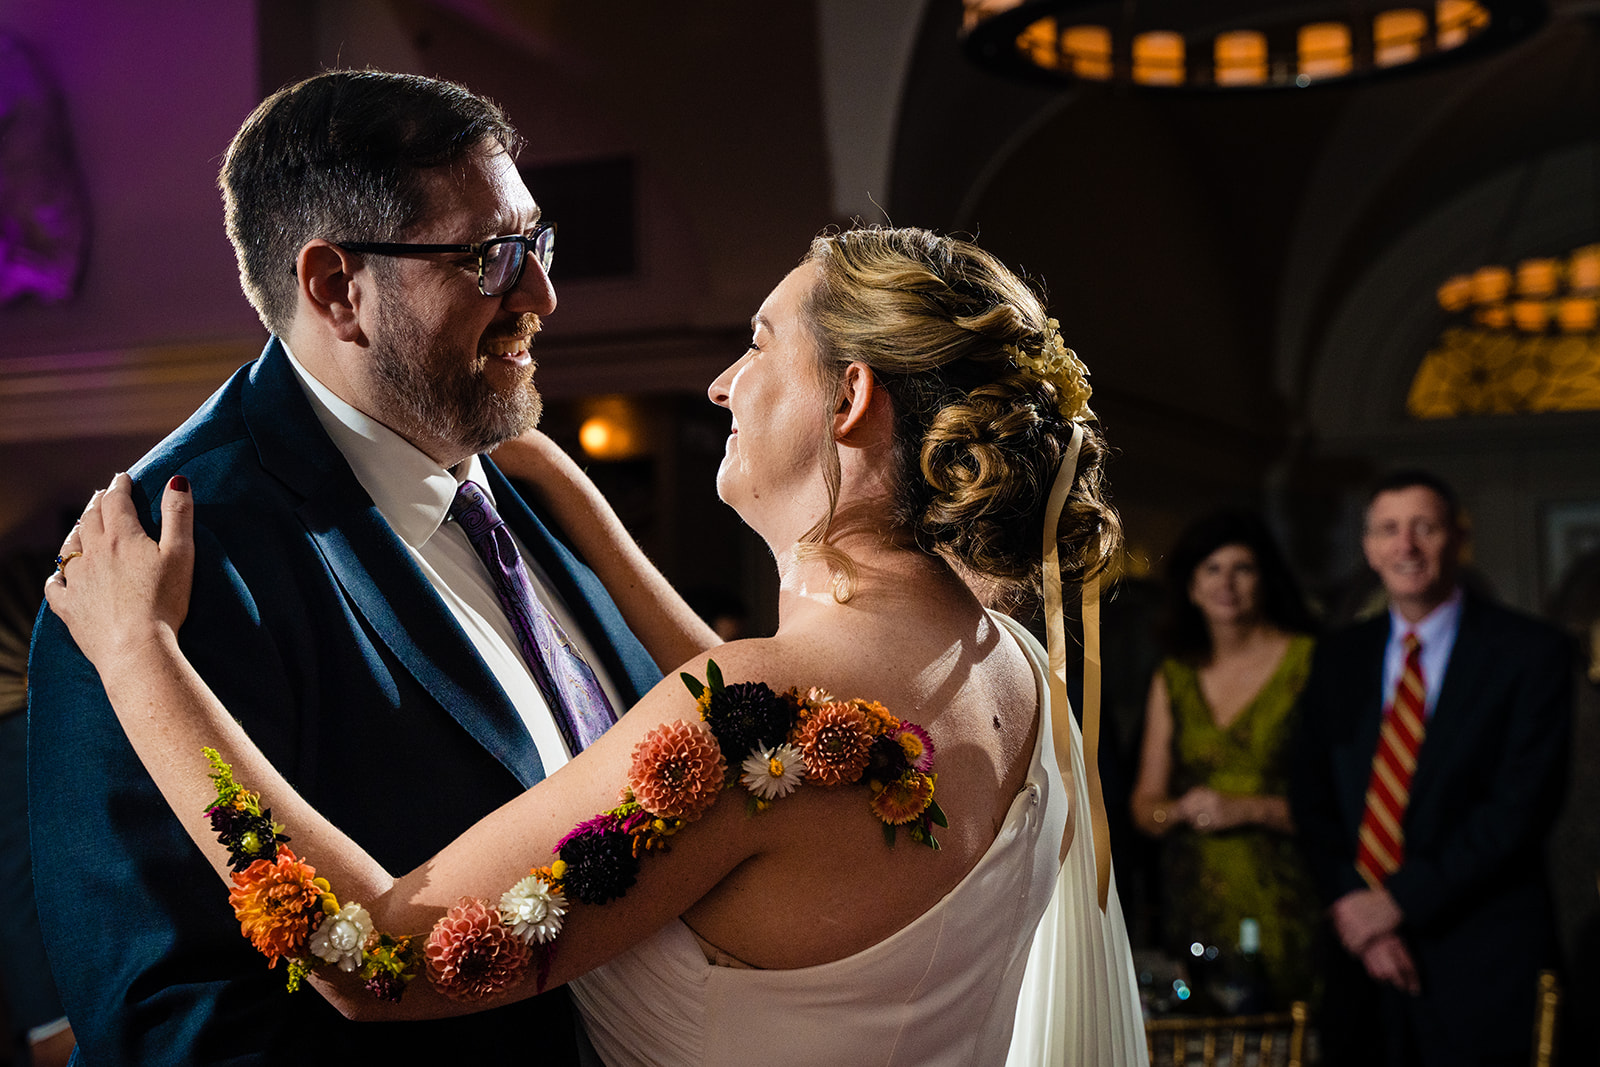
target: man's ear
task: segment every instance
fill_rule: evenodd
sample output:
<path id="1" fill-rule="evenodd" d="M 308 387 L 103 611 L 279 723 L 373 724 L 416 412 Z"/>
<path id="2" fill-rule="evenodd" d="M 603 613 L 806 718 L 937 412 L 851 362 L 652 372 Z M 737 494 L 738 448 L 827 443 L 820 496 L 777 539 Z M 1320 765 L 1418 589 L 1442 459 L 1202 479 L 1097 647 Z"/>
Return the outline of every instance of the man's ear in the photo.
<path id="1" fill-rule="evenodd" d="M 357 274 L 362 264 L 360 257 L 318 237 L 303 246 L 297 258 L 297 276 L 301 309 L 323 323 L 339 340 L 354 342 L 364 340 L 360 319 L 361 302 L 371 296 L 370 273 Z"/>
<path id="2" fill-rule="evenodd" d="M 872 370 L 864 362 L 854 361 L 846 367 L 839 386 L 838 403 L 834 417 L 834 432 L 836 440 L 843 442 L 853 437 L 860 439 L 871 424 L 870 416 L 874 413 L 874 402 L 880 400 L 880 393 Z"/>

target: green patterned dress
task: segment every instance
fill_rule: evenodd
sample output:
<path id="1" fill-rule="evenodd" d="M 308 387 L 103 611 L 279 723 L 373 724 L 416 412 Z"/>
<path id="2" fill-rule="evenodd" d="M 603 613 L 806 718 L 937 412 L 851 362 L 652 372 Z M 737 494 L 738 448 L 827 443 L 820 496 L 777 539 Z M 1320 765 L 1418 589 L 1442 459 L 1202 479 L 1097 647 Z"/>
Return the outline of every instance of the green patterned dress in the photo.
<path id="1" fill-rule="evenodd" d="M 1260 957 L 1273 1006 L 1281 1007 L 1312 994 L 1312 933 L 1316 912 L 1315 895 L 1291 837 L 1253 825 L 1202 835 L 1183 825 L 1166 837 L 1164 883 L 1168 950 L 1188 960 L 1190 943 L 1200 941 L 1229 953 L 1236 950 L 1242 918 L 1254 918 L 1260 925 Z M 1313 639 L 1295 635 L 1271 678 L 1225 730 L 1218 727 L 1202 694 L 1196 669 L 1171 658 L 1161 664 L 1173 715 L 1171 795 L 1177 798 L 1192 787 L 1206 785 L 1224 794 L 1286 795 L 1290 736 L 1296 703 L 1309 671 Z"/>

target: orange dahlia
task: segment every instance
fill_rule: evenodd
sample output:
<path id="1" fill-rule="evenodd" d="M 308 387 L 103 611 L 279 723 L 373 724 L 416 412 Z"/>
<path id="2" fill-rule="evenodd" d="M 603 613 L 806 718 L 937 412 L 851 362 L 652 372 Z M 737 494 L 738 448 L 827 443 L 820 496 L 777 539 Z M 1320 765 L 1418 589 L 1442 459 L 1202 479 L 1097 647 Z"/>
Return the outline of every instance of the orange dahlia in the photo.
<path id="1" fill-rule="evenodd" d="M 903 825 L 919 818 L 928 807 L 934 795 L 934 780 L 930 776 L 912 771 L 891 782 L 874 795 L 870 803 L 871 810 L 880 820 L 889 825 Z"/>
<path id="2" fill-rule="evenodd" d="M 461 1000 L 477 999 L 504 992 L 524 976 L 532 962 L 533 956 L 530 946 L 502 921 L 499 911 L 480 900 L 464 897 L 432 928 L 424 951 L 428 978 L 444 995 Z"/>
<path id="3" fill-rule="evenodd" d="M 829 786 L 858 780 L 869 761 L 872 737 L 868 730 L 868 720 L 861 708 L 850 702 L 833 702 L 813 709 L 798 732 L 794 742 L 804 756 L 808 777 L 822 785 Z"/>
<path id="4" fill-rule="evenodd" d="M 279 957 L 298 957 L 304 955 L 313 930 L 323 917 L 321 902 L 324 890 L 314 882 L 316 869 L 299 860 L 287 846 L 282 846 L 274 860 L 257 860 L 244 870 L 234 873 L 230 899 L 243 933 L 258 950 L 269 958 L 269 967 L 274 967 Z"/>
<path id="5" fill-rule="evenodd" d="M 681 720 L 663 724 L 650 731 L 635 747 L 627 781 L 634 797 L 645 810 L 657 816 L 692 822 L 705 813 L 715 801 L 726 779 L 727 767 L 712 730 L 704 722 Z"/>

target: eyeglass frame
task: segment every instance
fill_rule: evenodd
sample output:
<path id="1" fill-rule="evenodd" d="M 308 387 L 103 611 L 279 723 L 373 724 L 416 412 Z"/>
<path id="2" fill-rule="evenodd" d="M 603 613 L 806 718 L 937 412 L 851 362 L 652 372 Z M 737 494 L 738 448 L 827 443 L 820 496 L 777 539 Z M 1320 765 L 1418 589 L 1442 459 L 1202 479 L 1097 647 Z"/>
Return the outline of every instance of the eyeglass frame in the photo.
<path id="1" fill-rule="evenodd" d="M 536 261 L 547 275 L 553 262 L 556 222 L 542 221 L 536 224 L 532 233 L 497 236 L 476 244 L 421 244 L 390 242 L 332 242 L 344 250 L 361 254 L 400 255 L 438 253 L 472 254 L 478 259 L 478 287 L 481 294 L 487 297 L 504 295 L 518 284 L 530 256 Z M 516 272 L 503 289 L 493 295 L 487 291 L 485 280 L 488 250 L 494 245 L 518 242 L 522 247 L 523 255 Z M 547 233 L 549 238 L 542 255 L 538 250 L 537 244 Z"/>

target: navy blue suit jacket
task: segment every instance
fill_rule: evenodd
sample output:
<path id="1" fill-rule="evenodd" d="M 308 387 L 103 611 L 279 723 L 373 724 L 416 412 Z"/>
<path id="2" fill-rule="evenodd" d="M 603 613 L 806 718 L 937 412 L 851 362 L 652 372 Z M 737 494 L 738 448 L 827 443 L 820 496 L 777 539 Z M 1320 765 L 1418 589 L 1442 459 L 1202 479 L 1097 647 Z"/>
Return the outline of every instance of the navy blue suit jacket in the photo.
<path id="1" fill-rule="evenodd" d="M 195 493 L 197 562 L 191 609 L 180 638 L 185 652 L 266 754 L 310 802 L 396 873 L 414 868 L 482 816 L 543 778 L 541 761 L 507 697 L 322 429 L 276 339 L 132 471 L 149 529 L 156 529 L 161 489 L 172 475 L 186 474 Z M 152 784 L 120 730 L 93 669 L 47 607 L 37 625 L 30 660 L 30 814 L 37 897 L 49 954 L 85 1061 L 91 1067 L 172 1063 L 413 1062 L 448 1056 L 459 1062 L 571 1062 L 573 1022 L 564 990 L 465 1019 L 379 1026 L 349 1024 L 314 993 L 286 994 L 282 966 L 272 971 L 239 934 L 225 891 Z M 541 524 L 492 464 L 485 463 L 500 512 L 556 584 L 630 704 L 661 676 L 591 571 Z M 170 757 L 206 772 L 199 752 L 173 752 Z"/>
<path id="2" fill-rule="evenodd" d="M 1558 630 L 1468 594 L 1434 713 L 1427 723 L 1404 818 L 1405 857 L 1385 884 L 1405 915 L 1401 931 L 1418 965 L 1424 995 L 1392 1000 L 1422 1062 L 1476 1062 L 1476 1056 L 1504 1053 L 1526 1061 L 1538 970 L 1555 960 L 1554 926 L 1543 853 L 1564 792 L 1572 699 L 1571 645 Z M 1388 614 L 1320 640 L 1302 702 L 1290 789 L 1293 814 L 1314 880 L 1326 904 L 1366 885 L 1354 869 L 1357 838 L 1382 715 L 1382 671 L 1390 624 Z M 1365 978 L 1357 967 L 1345 977 Z"/>

